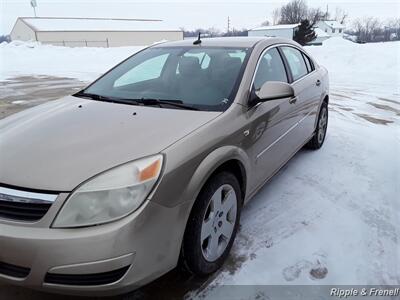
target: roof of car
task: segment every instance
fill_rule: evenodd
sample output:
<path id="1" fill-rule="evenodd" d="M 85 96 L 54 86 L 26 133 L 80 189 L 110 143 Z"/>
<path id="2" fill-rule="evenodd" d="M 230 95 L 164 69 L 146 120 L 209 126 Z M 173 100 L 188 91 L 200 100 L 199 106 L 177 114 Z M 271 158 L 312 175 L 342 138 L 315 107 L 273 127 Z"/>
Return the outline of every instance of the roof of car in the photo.
<path id="1" fill-rule="evenodd" d="M 256 44 L 261 41 L 266 41 L 271 44 L 282 43 L 288 43 L 293 44 L 292 40 L 280 38 L 270 37 L 219 37 L 215 38 L 202 38 L 200 46 L 223 47 L 252 47 Z M 180 41 L 168 42 L 155 45 L 155 46 L 160 47 L 176 47 L 193 46 L 193 42 L 198 38 L 191 38 L 189 39 L 185 39 Z"/>

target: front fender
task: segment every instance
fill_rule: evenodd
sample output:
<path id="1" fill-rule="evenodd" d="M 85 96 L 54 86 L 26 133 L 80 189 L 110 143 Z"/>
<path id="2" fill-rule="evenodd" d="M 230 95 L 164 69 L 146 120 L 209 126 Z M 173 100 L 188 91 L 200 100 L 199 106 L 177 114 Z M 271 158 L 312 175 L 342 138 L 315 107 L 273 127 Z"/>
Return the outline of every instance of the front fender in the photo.
<path id="1" fill-rule="evenodd" d="M 186 161 L 182 161 L 182 152 L 174 151 L 166 156 L 166 166 L 161 180 L 151 200 L 167 207 L 173 207 L 181 204 L 185 202 L 194 202 L 198 195 L 201 189 L 216 169 L 229 160 L 235 160 L 239 161 L 244 169 L 245 174 L 249 174 L 249 159 L 245 151 L 237 146 L 230 145 L 226 145 L 217 148 L 206 154 L 199 154 L 188 157 Z"/>
<path id="2" fill-rule="evenodd" d="M 246 176 L 249 174 L 249 159 L 247 153 L 242 149 L 236 146 L 223 146 L 216 149 L 206 156 L 198 166 L 196 170 L 190 180 L 184 192 L 184 198 L 189 199 L 195 200 L 200 192 L 202 188 L 207 181 L 218 168 L 225 163 L 231 160 L 236 160 L 243 166 Z M 246 191 L 243 192 L 246 194 Z"/>
<path id="3" fill-rule="evenodd" d="M 244 150 L 236 146 L 221 146 L 205 155 L 197 153 L 184 161 L 182 159 L 182 152 L 175 150 L 166 155 L 166 164 L 163 176 L 151 199 L 153 201 L 164 206 L 177 211 L 173 222 L 170 220 L 162 226 L 170 227 L 170 244 L 166 245 L 169 249 L 170 256 L 168 258 L 168 262 L 174 266 L 177 264 L 187 222 L 196 199 L 202 188 L 213 173 L 223 164 L 231 160 L 238 160 L 242 165 L 246 174 L 249 174 L 249 158 Z M 162 220 L 154 220 L 159 223 Z M 186 151 L 190 151 L 186 147 Z"/>

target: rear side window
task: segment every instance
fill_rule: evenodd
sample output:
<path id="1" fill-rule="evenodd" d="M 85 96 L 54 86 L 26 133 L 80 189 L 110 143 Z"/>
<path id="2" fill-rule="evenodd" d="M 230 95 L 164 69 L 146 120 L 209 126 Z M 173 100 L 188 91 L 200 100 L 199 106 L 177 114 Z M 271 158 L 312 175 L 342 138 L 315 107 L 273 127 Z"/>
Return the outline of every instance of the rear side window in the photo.
<path id="1" fill-rule="evenodd" d="M 281 57 L 277 49 L 278 48 L 272 48 L 266 52 L 260 60 L 256 73 L 254 81 L 254 87 L 256 90 L 260 89 L 263 84 L 268 81 L 275 81 L 288 82 L 286 71 Z"/>
<path id="2" fill-rule="evenodd" d="M 302 54 L 304 59 L 309 73 L 313 71 L 314 69 L 311 59 L 309 57 L 303 53 Z"/>
<path id="3" fill-rule="evenodd" d="M 287 60 L 292 74 L 293 80 L 294 81 L 295 81 L 306 75 L 307 75 L 308 72 L 307 67 L 302 55 L 301 51 L 291 47 L 282 47 L 282 50 Z"/>

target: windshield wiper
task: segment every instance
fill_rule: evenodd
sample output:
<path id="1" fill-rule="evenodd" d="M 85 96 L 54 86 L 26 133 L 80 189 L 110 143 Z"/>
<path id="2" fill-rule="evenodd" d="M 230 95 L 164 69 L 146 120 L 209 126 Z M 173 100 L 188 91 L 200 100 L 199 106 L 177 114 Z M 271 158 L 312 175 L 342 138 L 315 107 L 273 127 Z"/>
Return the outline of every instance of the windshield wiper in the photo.
<path id="1" fill-rule="evenodd" d="M 108 101 L 109 99 L 110 98 L 101 95 L 90 93 L 88 93 L 81 91 L 73 95 L 74 96 L 79 97 L 83 97 L 88 98 L 93 100 L 104 101 Z"/>
<path id="2" fill-rule="evenodd" d="M 179 100 L 158 99 L 154 98 L 146 98 L 132 99 L 104 96 L 92 93 L 88 93 L 81 91 L 73 95 L 73 96 L 88 98 L 93 100 L 109 102 L 125 104 L 134 105 L 141 105 L 148 106 L 157 105 L 161 107 L 164 105 L 168 105 L 181 108 L 181 109 L 194 110 L 199 110 L 198 108 L 188 105 L 184 104 L 183 101 Z"/>
<path id="3" fill-rule="evenodd" d="M 139 99 L 133 99 L 133 100 L 138 102 L 143 105 L 147 106 L 147 105 L 151 106 L 152 105 L 158 105 L 161 107 L 164 105 L 168 105 L 176 107 L 183 109 L 191 110 L 195 110 L 198 111 L 199 109 L 193 106 L 185 104 L 180 100 L 158 99 L 154 98 L 153 98 L 143 98 Z"/>
<path id="4" fill-rule="evenodd" d="M 77 93 L 72 96 L 88 98 L 93 100 L 100 101 L 116 103 L 127 104 L 133 105 L 137 105 L 142 102 L 140 102 L 135 100 L 133 100 L 114 97 L 104 96 L 92 93 L 88 93 L 81 91 Z"/>

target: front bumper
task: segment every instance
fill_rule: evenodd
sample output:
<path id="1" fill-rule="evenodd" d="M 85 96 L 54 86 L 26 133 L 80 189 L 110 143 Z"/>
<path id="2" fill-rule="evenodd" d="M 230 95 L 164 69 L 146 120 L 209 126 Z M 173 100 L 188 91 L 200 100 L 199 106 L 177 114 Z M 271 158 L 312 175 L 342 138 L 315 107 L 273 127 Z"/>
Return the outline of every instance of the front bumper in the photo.
<path id="1" fill-rule="evenodd" d="M 188 203 L 169 208 L 148 200 L 136 211 L 123 219 L 103 225 L 84 228 L 64 229 L 54 229 L 49 226 L 68 194 L 61 194 L 43 219 L 36 223 L 30 224 L 19 222 L 13 222 L 0 219 L 0 263 L 29 269 L 28 275 L 22 278 L 9 272 L 0 272 L 0 281 L 12 284 L 59 293 L 69 294 L 102 296 L 120 294 L 133 290 L 155 279 L 175 267 L 178 259 L 189 207 Z M 99 284 L 95 281 L 88 281 L 92 284 L 84 284 L 88 277 L 101 275 L 117 270 L 122 270 L 116 281 Z M 52 274 L 62 275 L 55 278 L 67 278 L 84 275 L 81 280 L 72 284 L 59 281 L 49 280 Z"/>

